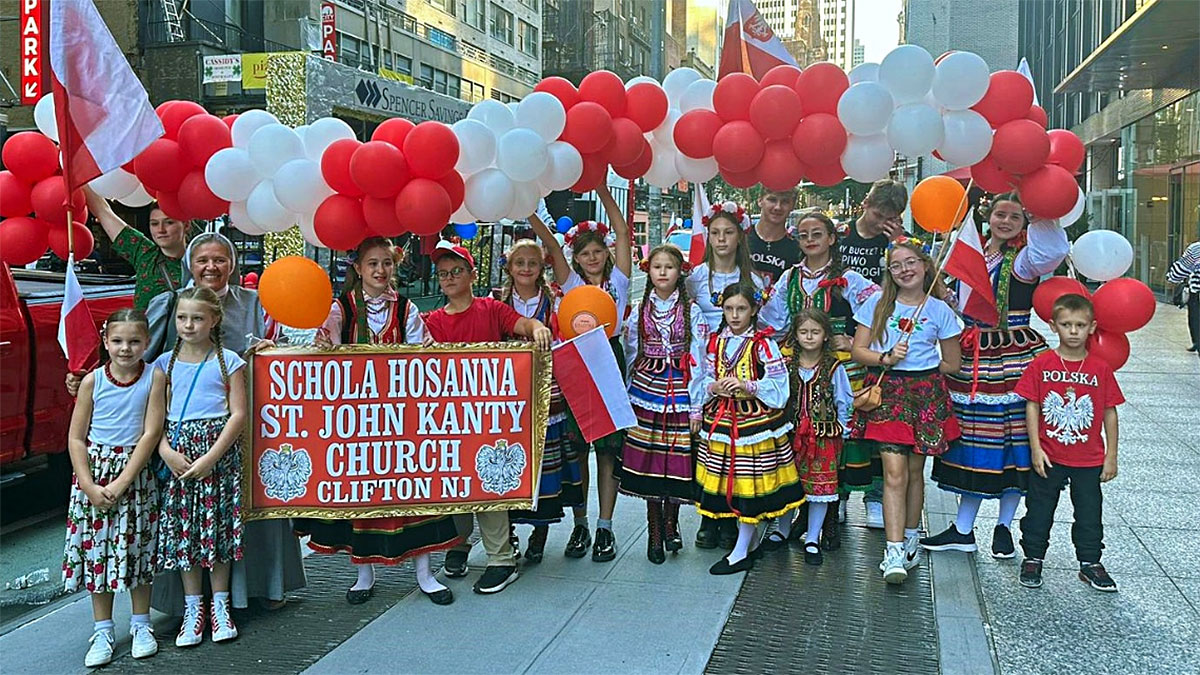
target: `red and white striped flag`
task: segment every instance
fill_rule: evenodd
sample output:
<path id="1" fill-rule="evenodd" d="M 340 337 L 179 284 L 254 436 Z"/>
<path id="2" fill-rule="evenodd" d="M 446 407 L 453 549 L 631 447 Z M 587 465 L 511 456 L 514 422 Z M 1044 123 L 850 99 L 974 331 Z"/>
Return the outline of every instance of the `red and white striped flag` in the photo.
<path id="1" fill-rule="evenodd" d="M 753 0 L 730 0 L 721 53 L 718 80 L 729 73 L 744 72 L 759 80 L 772 68 L 779 65 L 798 65 L 757 9 Z"/>
<path id="2" fill-rule="evenodd" d="M 999 314 L 993 289 L 991 276 L 988 271 L 984 256 L 982 242 L 972 214 L 959 230 L 946 259 L 944 271 L 959 280 L 961 284 L 958 295 L 960 309 L 964 315 L 991 326 L 999 324 Z"/>
<path id="3" fill-rule="evenodd" d="M 590 442 L 620 430 L 636 426 L 636 421 L 621 372 L 602 326 L 553 347 L 553 365 L 554 375 L 579 426 L 585 441 Z"/>
<path id="4" fill-rule="evenodd" d="M 101 341 L 91 314 L 85 300 L 74 270 L 74 259 L 73 254 L 68 257 L 64 298 L 62 304 L 57 339 L 67 359 L 69 372 L 79 374 L 87 371 L 94 367 L 98 361 L 98 350 Z"/>
<path id="5" fill-rule="evenodd" d="M 149 101 L 147 93 L 114 40 L 92 0 L 54 0 L 50 4 L 49 46 L 51 75 L 60 146 L 63 154 L 63 172 L 70 191 L 129 162 L 165 131 Z"/>
<path id="6" fill-rule="evenodd" d="M 701 220 L 711 207 L 702 183 L 693 183 L 695 191 L 694 195 L 692 217 L 692 234 L 689 246 L 689 263 L 694 267 L 705 261 L 706 239 L 707 230 Z"/>

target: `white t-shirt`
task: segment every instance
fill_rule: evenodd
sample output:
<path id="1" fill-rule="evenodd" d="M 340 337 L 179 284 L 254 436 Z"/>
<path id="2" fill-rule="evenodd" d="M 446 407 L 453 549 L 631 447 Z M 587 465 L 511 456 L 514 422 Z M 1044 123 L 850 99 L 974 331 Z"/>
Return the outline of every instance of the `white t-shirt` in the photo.
<path id="1" fill-rule="evenodd" d="M 912 332 L 906 357 L 892 368 L 901 371 L 919 371 L 937 368 L 941 360 L 937 341 L 958 336 L 963 330 L 963 322 L 944 301 L 931 297 L 924 306 Z M 917 307 L 897 301 L 881 340 L 870 345 L 870 349 L 883 353 L 898 344 L 903 334 L 902 325 L 910 323 Z M 866 328 L 872 328 L 875 309 L 882 297 L 882 293 L 875 293 L 865 300 L 855 313 L 854 318 L 857 323 Z"/>
<path id="2" fill-rule="evenodd" d="M 723 273 L 713 272 L 710 281 L 709 269 L 706 263 L 700 263 L 690 272 L 685 281 L 689 296 L 701 311 L 712 332 L 719 328 L 723 315 L 723 309 L 712 302 L 712 295 L 721 293 L 730 285 L 741 280 L 741 272 L 737 270 Z M 753 271 L 750 276 L 756 287 L 761 289 L 768 285 L 769 277 Z"/>
<path id="3" fill-rule="evenodd" d="M 620 269 L 613 266 L 608 282 L 603 286 L 604 290 L 614 297 L 617 309 L 618 329 L 623 324 L 629 304 L 630 280 Z M 577 287 L 582 286 L 588 283 L 573 269 L 561 288 L 564 294 Z"/>
<path id="4" fill-rule="evenodd" d="M 174 422 L 218 418 L 229 414 L 225 385 L 217 357 L 215 352 L 203 363 L 188 363 L 177 359 L 170 374 L 169 407 L 166 419 Z M 236 352 L 224 348 L 223 354 L 229 378 L 247 364 Z M 171 359 L 171 352 L 159 356 L 154 362 L 154 366 L 166 373 Z M 197 368 L 200 371 L 189 401 L 188 393 L 197 374 Z"/>

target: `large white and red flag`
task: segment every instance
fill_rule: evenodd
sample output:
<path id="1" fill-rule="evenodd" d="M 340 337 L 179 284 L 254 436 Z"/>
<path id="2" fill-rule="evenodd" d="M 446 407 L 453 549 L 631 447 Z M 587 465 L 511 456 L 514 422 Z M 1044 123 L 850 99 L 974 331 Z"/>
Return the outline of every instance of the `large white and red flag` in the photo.
<path id="1" fill-rule="evenodd" d="M 711 207 L 702 183 L 693 183 L 694 191 L 694 196 L 692 214 L 692 233 L 689 248 L 689 263 L 694 267 L 705 261 L 706 239 L 707 230 L 702 221 Z"/>
<path id="2" fill-rule="evenodd" d="M 98 361 L 99 335 L 74 270 L 74 257 L 72 253 L 67 261 L 65 291 L 61 311 L 57 339 L 67 359 L 69 372 L 79 374 L 95 367 Z"/>
<path id="3" fill-rule="evenodd" d="M 743 72 L 751 75 L 756 79 L 760 79 L 772 68 L 779 65 L 798 65 L 757 9 L 753 0 L 729 0 L 729 9 L 724 33 L 719 66 L 718 79 L 730 73 Z"/>
<path id="4" fill-rule="evenodd" d="M 992 280 L 985 261 L 982 242 L 972 214 L 959 230 L 946 259 L 944 271 L 959 280 L 961 284 L 958 294 L 960 310 L 967 316 L 987 325 L 997 325 L 999 321 L 999 314 L 992 285 Z"/>
<path id="5" fill-rule="evenodd" d="M 636 426 L 636 420 L 619 367 L 603 327 L 598 327 L 553 347 L 553 367 L 554 375 L 578 424 L 585 441 L 589 443 L 619 430 Z"/>

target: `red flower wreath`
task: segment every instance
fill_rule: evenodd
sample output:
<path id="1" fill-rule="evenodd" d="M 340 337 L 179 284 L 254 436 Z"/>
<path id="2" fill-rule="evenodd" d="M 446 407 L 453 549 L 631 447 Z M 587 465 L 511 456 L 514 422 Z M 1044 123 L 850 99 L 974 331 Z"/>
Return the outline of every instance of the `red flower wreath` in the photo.
<path id="1" fill-rule="evenodd" d="M 583 221 L 571 227 L 564 236 L 564 241 L 566 245 L 571 246 L 576 238 L 580 235 L 586 232 L 593 232 L 599 235 L 607 246 L 612 246 L 615 242 L 615 234 L 606 224 L 595 221 Z"/>
<path id="2" fill-rule="evenodd" d="M 707 228 L 710 224 L 713 218 L 723 213 L 730 215 L 743 231 L 748 231 L 751 226 L 750 220 L 744 208 L 731 201 L 714 203 L 709 210 L 701 219 L 702 224 Z"/>

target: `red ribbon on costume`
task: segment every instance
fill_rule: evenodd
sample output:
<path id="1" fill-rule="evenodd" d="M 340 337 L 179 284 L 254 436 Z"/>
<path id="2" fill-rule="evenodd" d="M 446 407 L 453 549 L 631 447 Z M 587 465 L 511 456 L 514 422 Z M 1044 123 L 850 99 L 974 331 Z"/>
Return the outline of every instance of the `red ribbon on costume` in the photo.
<path id="1" fill-rule="evenodd" d="M 665 410 L 666 406 L 673 404 L 675 400 L 675 379 L 672 368 L 682 371 L 684 383 L 690 382 L 691 368 L 695 364 L 694 359 L 690 353 L 681 353 L 677 364 L 672 364 L 668 356 L 667 361 L 667 370 L 668 374 L 667 391 L 662 419 L 662 435 L 667 438 L 667 424 Z M 670 437 L 669 451 L 673 452 L 676 448 L 675 437 Z"/>
<path id="2" fill-rule="evenodd" d="M 818 283 L 818 288 L 824 288 L 837 287 L 844 288 L 848 286 L 847 280 L 843 277 L 839 277 L 834 279 L 824 279 Z"/>
<path id="3" fill-rule="evenodd" d="M 976 396 L 978 387 L 980 343 L 980 329 L 976 326 L 970 326 L 960 335 L 960 344 L 963 349 L 972 351 L 972 385 L 969 399 L 973 402 Z"/>
<path id="4" fill-rule="evenodd" d="M 729 449 L 730 459 L 726 490 L 726 502 L 732 513 L 739 517 L 742 515 L 739 510 L 734 507 L 732 502 L 735 480 L 737 451 L 738 429 L 736 400 L 731 397 L 722 397 L 713 423 L 710 428 L 709 435 L 711 437 L 720 421 L 728 414 L 730 419 L 730 438 Z"/>

